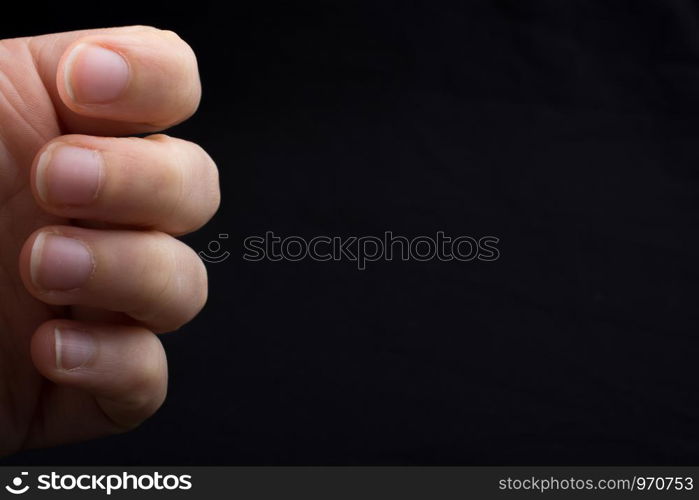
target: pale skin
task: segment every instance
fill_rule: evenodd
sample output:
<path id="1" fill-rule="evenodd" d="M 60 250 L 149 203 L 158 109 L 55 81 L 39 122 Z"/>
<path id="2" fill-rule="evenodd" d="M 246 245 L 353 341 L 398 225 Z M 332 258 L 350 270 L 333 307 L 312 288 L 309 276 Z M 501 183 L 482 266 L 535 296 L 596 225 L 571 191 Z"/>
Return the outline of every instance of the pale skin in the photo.
<path id="1" fill-rule="evenodd" d="M 85 440 L 132 429 L 153 414 L 163 402 L 167 391 L 167 361 L 157 334 L 174 330 L 195 317 L 208 297 L 206 271 L 197 254 L 174 237 L 201 228 L 216 212 L 220 198 L 216 165 L 200 146 L 157 133 L 190 117 L 197 109 L 201 93 L 196 60 L 191 48 L 173 32 L 138 26 L 0 40 L 0 456 L 27 449 Z M 145 139 L 126 136 L 152 132 Z"/>

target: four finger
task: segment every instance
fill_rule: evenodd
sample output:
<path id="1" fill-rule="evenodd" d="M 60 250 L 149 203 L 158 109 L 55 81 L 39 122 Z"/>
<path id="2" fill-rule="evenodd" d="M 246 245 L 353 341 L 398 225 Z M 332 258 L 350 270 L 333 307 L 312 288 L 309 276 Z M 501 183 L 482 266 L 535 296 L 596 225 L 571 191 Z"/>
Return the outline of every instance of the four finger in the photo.
<path id="1" fill-rule="evenodd" d="M 207 299 L 206 269 L 193 251 L 171 236 L 193 231 L 209 220 L 219 205 L 218 175 L 213 160 L 197 145 L 158 134 L 144 139 L 97 137 L 159 131 L 191 117 L 199 105 L 201 91 L 196 59 L 190 47 L 173 32 L 137 26 L 34 37 L 29 44 L 38 73 L 45 83 L 65 131 L 95 135 L 65 135 L 51 141 L 35 157 L 30 181 L 36 201 L 46 212 L 97 227 L 128 226 L 144 230 L 89 229 L 73 226 L 48 226 L 31 234 L 20 254 L 20 271 L 26 287 L 33 296 L 48 304 L 73 306 L 74 320 L 52 320 L 40 326 L 32 340 L 32 355 L 36 369 L 55 384 L 45 403 L 53 408 L 44 423 L 43 435 L 75 432 L 66 441 L 132 427 L 152 414 L 162 404 L 167 386 L 167 365 L 163 349 L 154 333 L 175 329 L 194 317 Z M 101 429 L 87 429 L 106 415 Z M 79 430 L 70 426 L 76 419 L 83 419 Z"/>

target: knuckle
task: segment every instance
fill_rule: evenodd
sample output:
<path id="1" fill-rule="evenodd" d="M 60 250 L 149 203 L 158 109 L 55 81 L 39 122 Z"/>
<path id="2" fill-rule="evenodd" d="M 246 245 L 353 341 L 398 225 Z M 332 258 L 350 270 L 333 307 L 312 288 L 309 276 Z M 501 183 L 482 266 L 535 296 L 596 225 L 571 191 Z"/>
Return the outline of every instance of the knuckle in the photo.
<path id="1" fill-rule="evenodd" d="M 167 144 L 173 142 L 174 140 L 172 137 L 166 134 L 162 133 L 155 133 L 149 135 L 145 137 L 146 140 L 158 142 Z"/>
<path id="2" fill-rule="evenodd" d="M 129 394 L 123 402 L 124 407 L 127 408 L 129 413 L 132 418 L 128 419 L 135 425 L 139 424 L 156 413 L 164 401 L 165 397 L 164 393 L 160 389 L 159 380 L 155 379 L 146 379 L 147 375 L 144 374 L 140 380 L 137 380 L 132 383 Z"/>
<path id="3" fill-rule="evenodd" d="M 183 259 L 182 269 L 178 277 L 173 283 L 176 283 L 172 299 L 167 305 L 165 310 L 161 312 L 161 317 L 165 318 L 160 326 L 164 331 L 171 331 L 179 329 L 196 317 L 206 304 L 208 297 L 208 278 L 206 268 L 196 253 L 191 249 L 182 244 L 186 249 L 186 255 Z"/>
<path id="4" fill-rule="evenodd" d="M 142 413 L 150 413 L 146 411 L 153 407 L 155 402 L 159 400 L 161 393 L 161 386 L 163 381 L 161 355 L 159 351 L 153 348 L 150 353 L 146 362 L 141 366 L 131 382 L 129 389 L 129 395 L 135 399 L 131 400 L 133 408 L 147 410 Z"/>
<path id="5" fill-rule="evenodd" d="M 166 168 L 162 169 L 162 179 L 158 180 L 158 193 L 168 194 L 165 200 L 159 200 L 157 206 L 157 219 L 153 226 L 164 227 L 174 234 L 186 234 L 199 228 L 211 219 L 220 206 L 220 191 L 218 170 L 215 163 L 202 147 L 192 142 L 160 135 L 151 139 L 167 146 L 169 150 L 166 155 L 168 159 Z"/>
<path id="6" fill-rule="evenodd" d="M 168 50 L 168 57 L 166 63 L 174 83 L 168 86 L 168 91 L 164 99 L 169 104 L 162 108 L 158 117 L 148 121 L 147 125 L 160 129 L 166 129 L 191 117 L 198 109 L 201 99 L 201 85 L 196 55 L 192 47 L 174 32 L 161 30 L 165 35 L 168 41 L 175 44 L 174 50 Z"/>
<path id="7" fill-rule="evenodd" d="M 137 301 L 138 309 L 127 313 L 152 328 L 159 333 L 176 330 L 193 319 L 205 305 L 208 295 L 208 280 L 205 267 L 195 252 L 183 243 L 168 236 L 167 241 L 160 243 L 163 249 L 155 251 L 159 254 L 147 271 L 148 275 L 143 278 L 142 291 Z"/>
<path id="8" fill-rule="evenodd" d="M 220 193 L 219 172 L 215 162 L 205 150 L 198 145 L 194 145 L 197 152 L 196 168 L 193 184 L 196 190 L 194 198 L 199 202 L 190 208 L 192 213 L 196 215 L 196 219 L 188 229 L 191 231 L 197 229 L 210 220 L 220 207 L 221 197 Z"/>
<path id="9" fill-rule="evenodd" d="M 171 250 L 162 240 L 159 233 L 153 231 L 149 234 L 144 232 L 145 239 L 138 254 L 139 260 L 137 270 L 138 286 L 130 302 L 138 306 L 127 313 L 140 320 L 145 321 L 161 309 L 160 304 L 168 300 L 168 296 L 172 287 L 172 282 L 178 271 L 176 262 Z"/>
<path id="10" fill-rule="evenodd" d="M 127 397 L 122 403 L 125 415 L 118 419 L 113 419 L 123 431 L 129 431 L 135 429 L 157 412 L 165 401 L 166 393 L 162 392 L 158 389 L 154 391 L 148 392 L 143 391 L 140 387 L 136 387 L 134 392 Z"/>
<path id="11" fill-rule="evenodd" d="M 152 215 L 151 226 L 156 227 L 168 227 L 180 219 L 179 214 L 183 200 L 187 182 L 185 168 L 181 160 L 177 145 L 179 141 L 163 134 L 158 134 L 153 136 L 149 136 L 148 140 L 156 142 L 165 147 L 165 152 L 161 155 L 163 160 L 159 167 L 152 170 L 152 196 L 149 201 Z"/>
<path id="12" fill-rule="evenodd" d="M 158 29 L 159 33 L 163 35 L 163 36 L 174 40 L 179 41 L 184 43 L 184 41 L 175 31 L 168 29 Z"/>
<path id="13" fill-rule="evenodd" d="M 206 304 L 208 297 L 208 279 L 206 269 L 198 255 L 191 249 L 185 246 L 188 256 L 184 265 L 185 270 L 183 270 L 178 281 L 178 287 L 175 298 L 169 310 L 169 317 L 164 326 L 168 331 L 177 330 L 196 317 Z"/>
<path id="14" fill-rule="evenodd" d="M 177 276 L 179 269 L 178 260 L 165 237 L 158 235 L 152 238 L 145 260 L 146 264 L 144 289 L 146 291 L 147 299 L 147 303 L 156 304 L 162 302 L 168 295 L 173 285 L 173 279 Z"/>
<path id="15" fill-rule="evenodd" d="M 202 147 L 197 145 L 197 147 L 200 151 L 203 158 L 202 164 L 203 166 L 203 177 L 205 180 L 205 186 L 207 189 L 207 194 L 210 194 L 211 206 L 212 210 L 210 215 L 213 215 L 218 209 L 220 202 L 220 187 L 219 170 L 215 162 L 207 152 Z"/>
<path id="16" fill-rule="evenodd" d="M 143 358 L 136 368 L 132 369 L 120 388 L 121 395 L 118 399 L 118 417 L 112 418 L 119 427 L 125 431 L 137 427 L 144 421 L 156 413 L 165 400 L 167 392 L 167 363 L 162 346 L 155 335 L 149 334 L 148 340 L 140 346 L 139 359 Z"/>
<path id="17" fill-rule="evenodd" d="M 135 24 L 130 26 L 126 28 L 130 31 L 150 31 L 156 33 L 162 31 L 162 30 L 154 26 L 150 25 L 139 24 Z"/>
<path id="18" fill-rule="evenodd" d="M 192 256 L 193 262 L 194 279 L 193 280 L 194 285 L 193 288 L 193 312 L 191 320 L 194 317 L 203 309 L 208 299 L 208 275 L 207 270 L 204 264 L 197 254 L 193 250 L 189 249 Z"/>

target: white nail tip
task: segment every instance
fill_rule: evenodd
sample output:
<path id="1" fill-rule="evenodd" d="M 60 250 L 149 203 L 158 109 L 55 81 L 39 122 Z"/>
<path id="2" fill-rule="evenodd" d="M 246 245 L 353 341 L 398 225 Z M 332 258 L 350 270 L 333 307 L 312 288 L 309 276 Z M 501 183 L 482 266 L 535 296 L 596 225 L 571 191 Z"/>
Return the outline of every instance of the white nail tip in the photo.
<path id="1" fill-rule="evenodd" d="M 84 48 L 85 44 L 82 43 L 75 46 L 71 51 L 68 56 L 64 65 L 64 84 L 65 89 L 69 96 L 72 101 L 75 101 L 75 95 L 72 86 L 72 67 L 75 60 L 80 51 Z"/>
<path id="2" fill-rule="evenodd" d="M 53 148 L 51 146 L 41 154 L 37 163 L 36 176 L 35 182 L 37 191 L 40 198 L 43 202 L 47 203 L 47 196 L 46 169 L 51 158 L 51 152 Z"/>
<path id="3" fill-rule="evenodd" d="M 62 350 L 63 346 L 61 333 L 59 328 L 55 328 L 54 333 L 55 344 L 55 348 L 56 366 L 58 370 L 62 369 Z"/>
<path id="4" fill-rule="evenodd" d="M 39 268 L 41 261 L 46 234 L 45 232 L 41 232 L 36 238 L 32 247 L 30 258 L 30 277 L 35 286 L 38 282 L 38 274 Z"/>

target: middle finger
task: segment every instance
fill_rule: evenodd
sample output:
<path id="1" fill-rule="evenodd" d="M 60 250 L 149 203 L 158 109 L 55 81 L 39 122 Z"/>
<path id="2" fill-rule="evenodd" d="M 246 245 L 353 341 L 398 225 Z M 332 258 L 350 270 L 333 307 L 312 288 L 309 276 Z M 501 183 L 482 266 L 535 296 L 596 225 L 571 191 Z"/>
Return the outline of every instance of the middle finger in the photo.
<path id="1" fill-rule="evenodd" d="M 220 200 L 217 168 L 205 150 L 193 143 L 159 134 L 144 138 L 111 138 L 76 135 L 62 136 L 48 143 L 38 154 L 32 170 L 32 187 L 37 202 L 47 212 L 63 217 L 142 227 L 178 235 L 193 231 L 208 221 L 218 208 Z"/>

